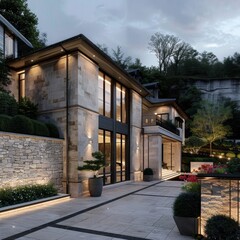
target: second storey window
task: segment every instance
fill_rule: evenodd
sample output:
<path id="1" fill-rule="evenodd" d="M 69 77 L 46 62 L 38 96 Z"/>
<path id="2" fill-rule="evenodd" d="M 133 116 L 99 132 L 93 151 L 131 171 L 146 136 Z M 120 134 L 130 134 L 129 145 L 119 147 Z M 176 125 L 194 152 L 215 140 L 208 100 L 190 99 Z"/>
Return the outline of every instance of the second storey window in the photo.
<path id="1" fill-rule="evenodd" d="M 98 95 L 99 113 L 102 115 L 110 118 L 112 116 L 111 109 L 112 109 L 111 104 L 111 100 L 112 96 L 111 87 L 112 82 L 110 78 L 106 75 L 101 72 L 99 72 L 98 83 Z"/>
<path id="2" fill-rule="evenodd" d="M 121 85 L 118 82 L 116 85 L 116 120 L 123 123 L 126 123 L 126 118 L 127 114 L 125 113 L 127 112 L 126 105 L 126 88 Z"/>
<path id="3" fill-rule="evenodd" d="M 13 38 L 10 34 L 6 33 L 5 34 L 5 54 L 6 58 L 11 57 L 15 56 L 14 55 L 14 42 Z"/>

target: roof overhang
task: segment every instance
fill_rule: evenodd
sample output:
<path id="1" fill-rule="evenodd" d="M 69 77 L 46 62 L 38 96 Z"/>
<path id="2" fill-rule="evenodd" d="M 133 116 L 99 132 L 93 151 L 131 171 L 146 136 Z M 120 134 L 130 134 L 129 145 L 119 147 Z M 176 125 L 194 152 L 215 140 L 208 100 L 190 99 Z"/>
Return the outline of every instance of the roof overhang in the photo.
<path id="1" fill-rule="evenodd" d="M 143 97 L 147 96 L 149 93 L 142 85 L 129 75 L 126 71 L 121 68 L 106 54 L 102 51 L 94 44 L 87 38 L 81 34 L 74 37 L 57 43 L 31 53 L 20 58 L 9 61 L 8 63 L 11 68 L 17 71 L 45 61 L 72 53 L 77 51 L 84 55 L 90 59 L 96 64 L 98 65 L 100 69 L 106 72 L 127 87 L 132 89 L 139 93 Z"/>
<path id="2" fill-rule="evenodd" d="M 6 25 L 4 26 L 17 37 L 28 46 L 28 47 L 33 48 L 33 46 L 19 31 L 6 19 L 0 14 L 0 22 L 4 25 Z"/>
<path id="3" fill-rule="evenodd" d="M 171 106 L 175 108 L 179 115 L 186 120 L 189 119 L 188 115 L 184 112 L 180 106 L 176 103 L 176 99 L 156 99 L 154 102 L 149 99 L 145 98 L 143 100 L 143 104 L 150 108 L 153 107 L 154 107 Z"/>

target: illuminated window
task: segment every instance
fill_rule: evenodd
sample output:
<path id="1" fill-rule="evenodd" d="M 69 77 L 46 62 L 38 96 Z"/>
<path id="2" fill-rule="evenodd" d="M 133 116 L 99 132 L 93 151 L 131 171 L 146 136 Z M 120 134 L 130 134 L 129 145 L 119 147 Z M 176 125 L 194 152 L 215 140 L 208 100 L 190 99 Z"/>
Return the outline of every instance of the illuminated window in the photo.
<path id="1" fill-rule="evenodd" d="M 99 73 L 98 82 L 98 98 L 99 114 L 103 115 L 110 118 L 112 116 L 111 109 L 112 94 L 111 87 L 111 78 L 110 78 L 101 72 Z"/>
<path id="2" fill-rule="evenodd" d="M 112 163 L 111 153 L 112 149 L 111 138 L 111 131 L 99 130 L 98 137 L 99 151 L 100 151 L 104 154 L 106 162 L 106 166 L 105 168 L 100 170 L 99 173 L 103 175 L 104 183 L 106 185 L 111 183 L 112 175 L 111 169 Z"/>
<path id="3" fill-rule="evenodd" d="M 116 134 L 116 182 L 118 182 L 125 181 L 126 179 L 126 136 L 122 134 Z"/>
<path id="4" fill-rule="evenodd" d="M 20 75 L 19 73 L 19 99 L 26 96 L 25 93 L 25 73 L 21 73 Z"/>
<path id="5" fill-rule="evenodd" d="M 14 40 L 12 36 L 10 34 L 6 33 L 5 34 L 5 57 L 8 58 L 13 57 L 14 55 Z"/>
<path id="6" fill-rule="evenodd" d="M 116 120 L 123 123 L 126 123 L 127 117 L 126 97 L 126 88 L 121 85 L 118 82 L 116 85 Z"/>

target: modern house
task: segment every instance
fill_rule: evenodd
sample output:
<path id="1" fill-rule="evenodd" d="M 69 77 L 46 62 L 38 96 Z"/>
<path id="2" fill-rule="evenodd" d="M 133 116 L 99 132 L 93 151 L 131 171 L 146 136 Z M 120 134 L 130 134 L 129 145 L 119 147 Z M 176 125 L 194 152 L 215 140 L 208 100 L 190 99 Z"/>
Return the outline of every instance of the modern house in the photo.
<path id="1" fill-rule="evenodd" d="M 39 119 L 56 124 L 64 141 L 63 158 L 63 181 L 64 191 L 70 193 L 72 197 L 78 197 L 87 190 L 87 184 L 77 169 L 78 165 L 82 165 L 84 160 L 92 158 L 91 153 L 100 149 L 105 155 L 108 165 L 102 172 L 105 185 L 132 180 L 138 181 L 142 179 L 142 172 L 145 167 L 153 167 L 155 179 L 161 179 L 162 166 L 180 172 L 181 162 L 181 146 L 184 141 L 184 129 L 186 116 L 173 99 L 156 99 L 149 97 L 149 91 L 116 64 L 83 34 L 74 37 L 46 47 L 34 52 L 9 61 L 9 66 L 12 72 L 12 84 L 8 87 L 17 99 L 26 96 L 39 106 Z"/>

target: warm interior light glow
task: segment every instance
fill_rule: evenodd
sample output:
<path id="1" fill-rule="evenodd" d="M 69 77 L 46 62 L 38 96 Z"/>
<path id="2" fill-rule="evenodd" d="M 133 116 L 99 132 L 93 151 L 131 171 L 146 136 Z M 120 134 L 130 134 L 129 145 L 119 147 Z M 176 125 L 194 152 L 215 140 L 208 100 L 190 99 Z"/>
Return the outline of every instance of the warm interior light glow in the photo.
<path id="1" fill-rule="evenodd" d="M 4 212 L 0 212 L 1 219 L 6 218 L 13 217 L 21 214 L 42 209 L 44 207 L 46 207 L 51 206 L 71 200 L 70 196 L 62 198 L 60 198 L 51 200 L 51 201 L 36 203 L 36 204 L 23 207 L 6 211 Z"/>

